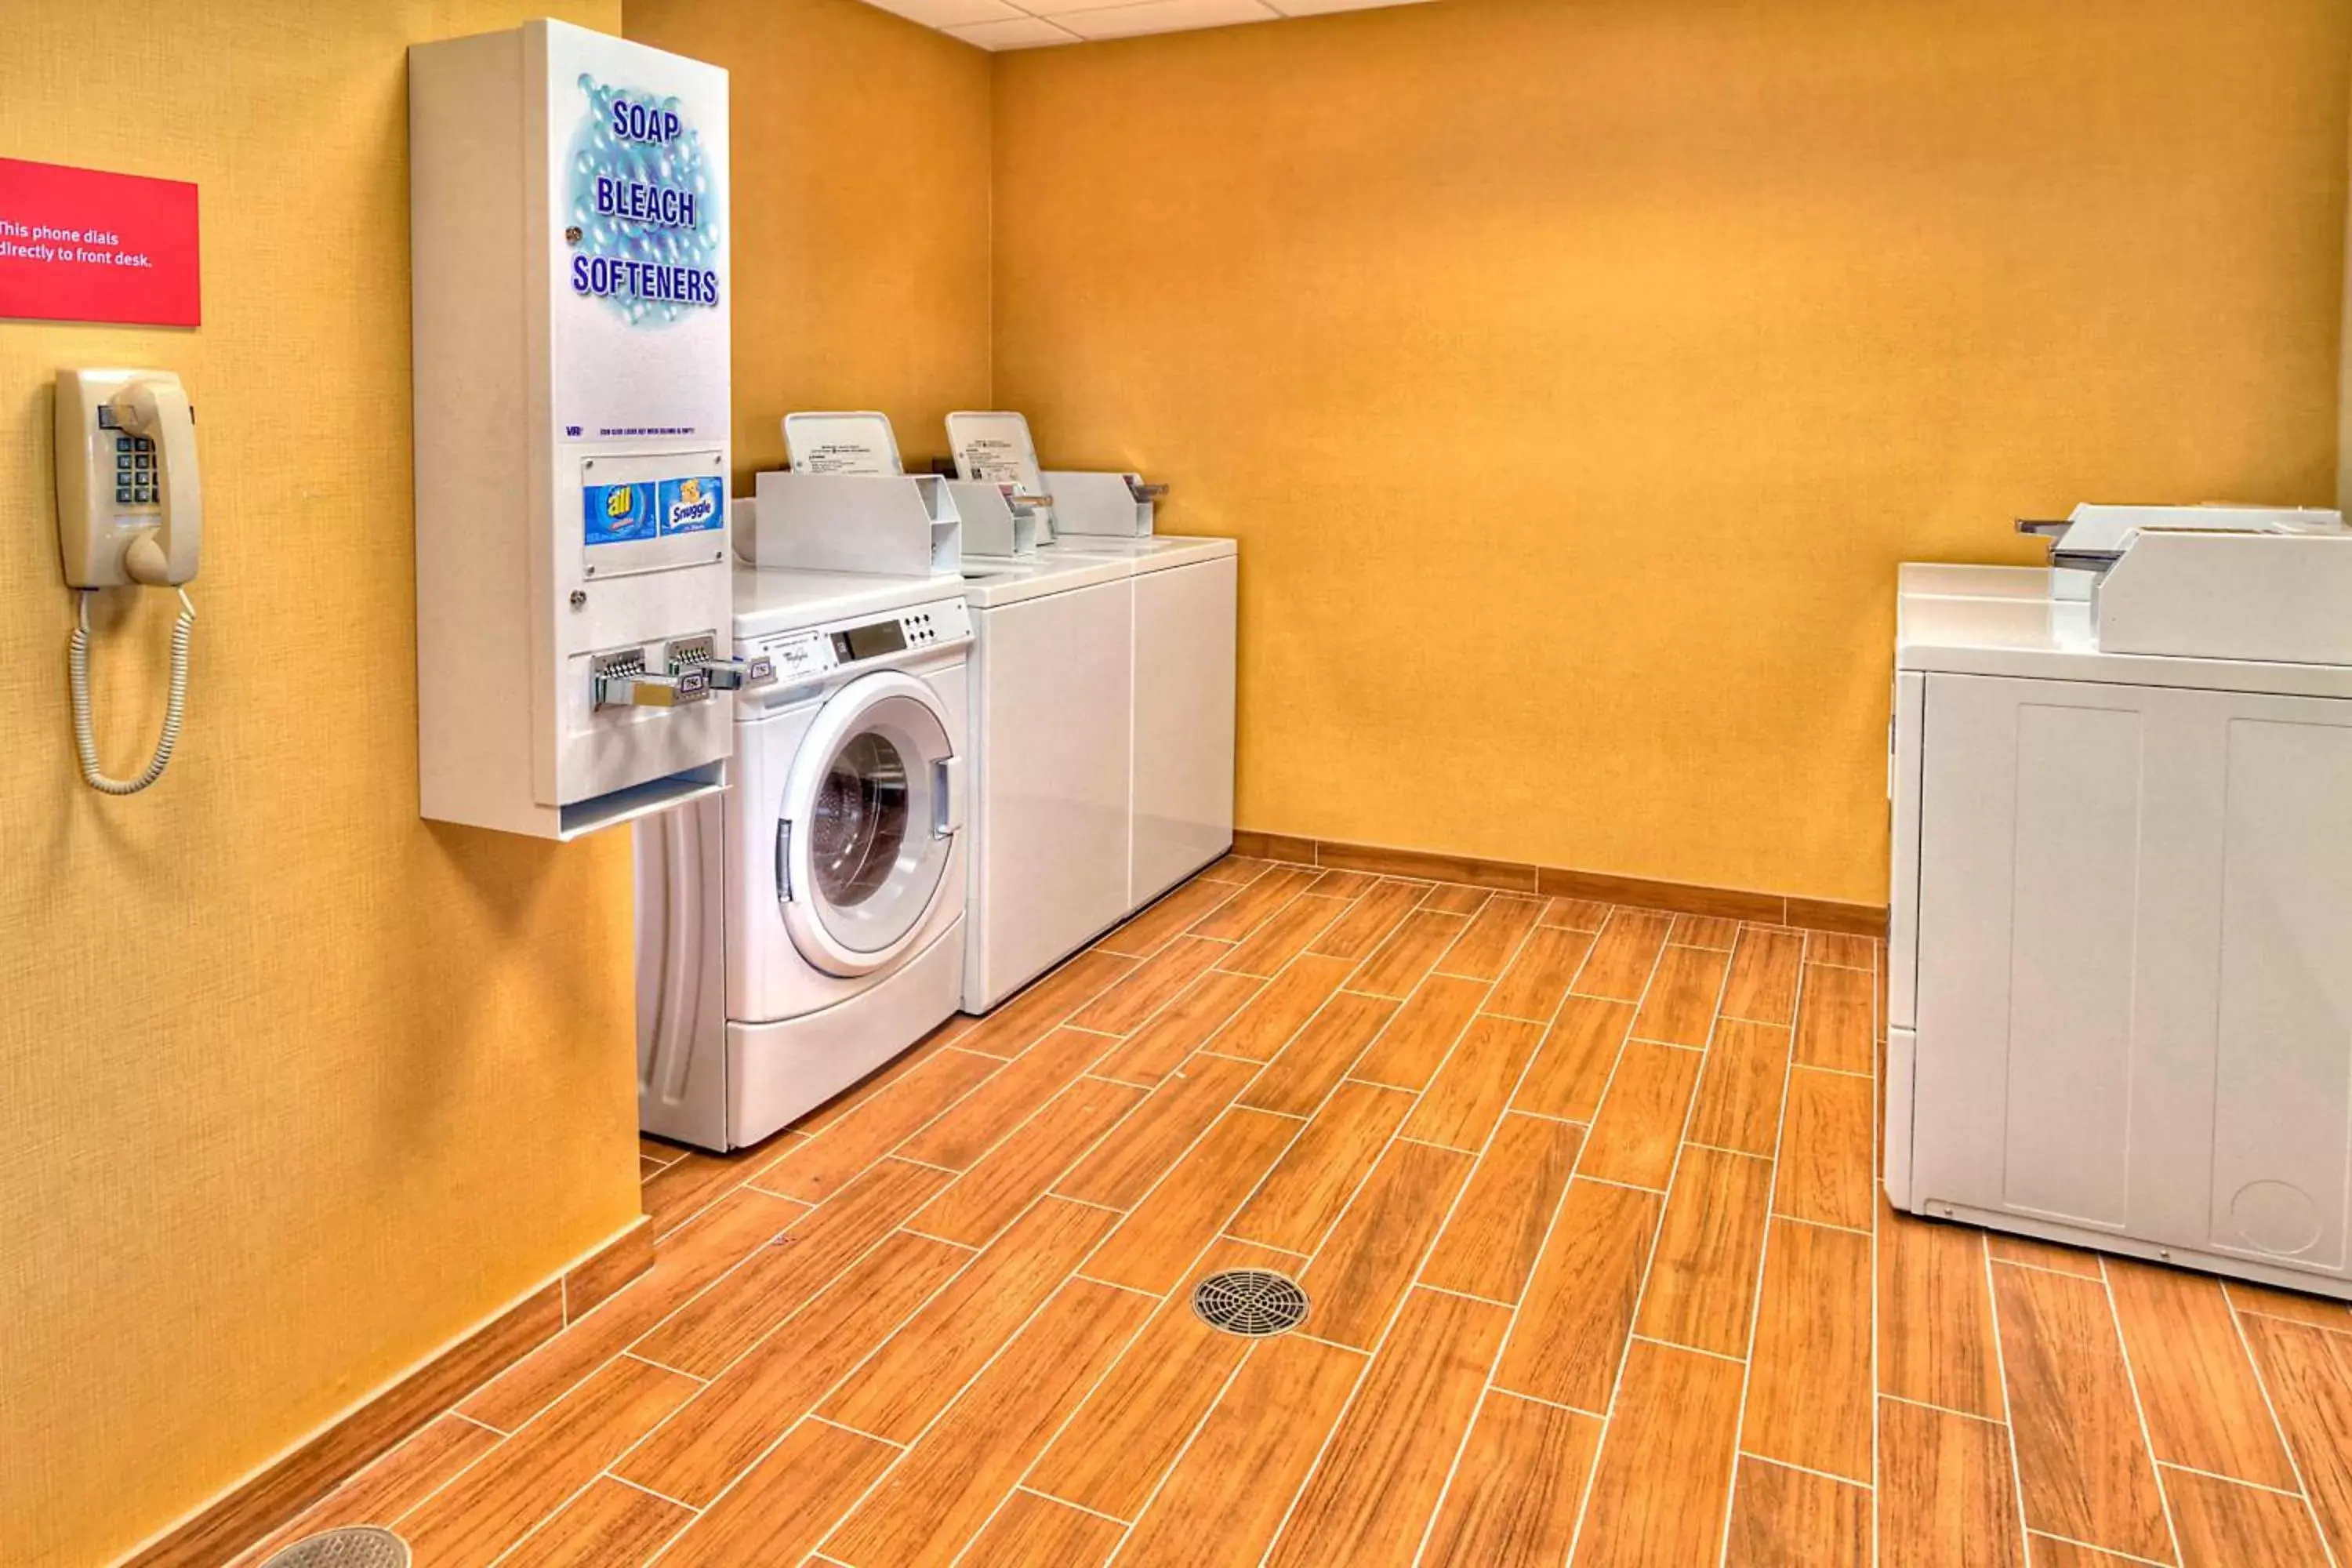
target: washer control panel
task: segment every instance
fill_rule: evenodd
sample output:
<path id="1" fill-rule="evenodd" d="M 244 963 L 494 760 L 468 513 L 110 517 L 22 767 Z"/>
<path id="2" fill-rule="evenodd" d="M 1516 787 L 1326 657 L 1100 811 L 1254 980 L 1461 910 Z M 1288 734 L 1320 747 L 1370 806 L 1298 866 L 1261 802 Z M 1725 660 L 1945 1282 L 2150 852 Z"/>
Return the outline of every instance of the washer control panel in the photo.
<path id="1" fill-rule="evenodd" d="M 772 660 L 777 689 L 800 686 L 854 667 L 967 642 L 971 635 L 966 602 L 958 595 L 885 615 L 852 617 L 814 627 L 756 637 L 738 646 L 738 653 Z"/>

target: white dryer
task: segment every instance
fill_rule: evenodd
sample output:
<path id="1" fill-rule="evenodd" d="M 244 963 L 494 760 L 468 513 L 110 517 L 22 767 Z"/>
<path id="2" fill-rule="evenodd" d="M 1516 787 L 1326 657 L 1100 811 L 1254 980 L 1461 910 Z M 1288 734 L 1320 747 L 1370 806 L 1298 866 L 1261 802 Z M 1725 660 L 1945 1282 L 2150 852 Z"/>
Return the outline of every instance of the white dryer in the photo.
<path id="1" fill-rule="evenodd" d="M 1234 837 L 1236 698 L 1237 544 L 1226 538 L 1158 535 L 1133 537 L 1065 534 L 1052 547 L 1067 557 L 1099 556 L 1123 563 L 1132 584 L 1129 910 L 1139 910 L 1230 850 Z"/>
<path id="2" fill-rule="evenodd" d="M 1130 565 L 1118 559 L 1052 550 L 1015 561 L 967 562 L 965 589 L 974 630 L 970 687 L 977 767 L 969 826 L 971 886 L 962 1005 L 967 1012 L 984 1012 L 1118 921 L 1130 911 L 1133 686 L 1130 674 L 1134 611 Z"/>
<path id="3" fill-rule="evenodd" d="M 743 569 L 734 574 L 734 647 L 739 659 L 772 661 L 774 679 L 736 692 L 731 782 L 722 795 L 640 823 L 635 838 L 640 1120 L 645 1131 L 719 1150 L 751 1144 L 772 1133 L 908 1047 L 956 1010 L 963 989 L 969 616 L 959 585 L 930 580 Z"/>

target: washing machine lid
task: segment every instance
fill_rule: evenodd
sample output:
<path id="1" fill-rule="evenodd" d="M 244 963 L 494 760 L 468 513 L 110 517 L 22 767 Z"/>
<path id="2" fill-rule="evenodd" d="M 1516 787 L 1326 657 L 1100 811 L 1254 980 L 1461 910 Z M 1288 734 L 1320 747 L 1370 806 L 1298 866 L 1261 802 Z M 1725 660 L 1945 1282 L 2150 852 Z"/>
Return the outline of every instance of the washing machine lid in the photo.
<path id="1" fill-rule="evenodd" d="M 986 609 L 1128 579 L 1134 574 L 1131 563 L 1116 557 L 1059 553 L 1058 547 L 1043 547 L 1037 555 L 1015 559 L 974 557 L 966 559 L 963 569 L 965 598 L 972 608 Z"/>
<path id="2" fill-rule="evenodd" d="M 832 695 L 812 720 L 793 759 L 777 805 L 773 861 L 779 914 L 798 952 L 813 966 L 837 976 L 858 977 L 887 968 L 911 949 L 949 884 L 954 837 L 962 826 L 962 762 L 950 745 L 945 711 L 929 683 L 899 670 L 861 676 Z"/>
<path id="3" fill-rule="evenodd" d="M 1121 560 L 1138 575 L 1237 555 L 1237 541 L 1215 536 L 1154 535 L 1135 538 L 1066 534 L 1059 536 L 1053 547 L 1076 556 L 1098 556 Z"/>

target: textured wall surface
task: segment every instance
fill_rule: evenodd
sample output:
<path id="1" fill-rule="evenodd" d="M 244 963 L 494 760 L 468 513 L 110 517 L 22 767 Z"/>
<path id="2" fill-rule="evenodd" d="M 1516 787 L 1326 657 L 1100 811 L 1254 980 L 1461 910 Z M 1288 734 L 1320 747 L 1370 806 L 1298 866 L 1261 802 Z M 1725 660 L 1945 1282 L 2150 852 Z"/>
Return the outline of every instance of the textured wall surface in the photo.
<path id="1" fill-rule="evenodd" d="M 989 406 L 991 58 L 981 51 L 854 0 L 628 0 L 625 26 L 629 37 L 727 67 L 733 74 L 735 459 L 740 477 L 786 465 L 780 419 L 793 411 L 872 407 L 889 414 L 910 467 L 946 450 L 942 416 L 953 409 Z"/>
<path id="2" fill-rule="evenodd" d="M 205 324 L 192 332 L 0 321 L 0 1563 L 100 1563 L 201 1503 L 630 1223 L 637 1213 L 627 842 L 616 837 L 562 847 L 428 826 L 416 818 L 404 48 L 410 42 L 502 27 L 542 13 L 617 31 L 617 0 L 332 0 L 311 5 L 29 0 L 8 6 L 0 68 L 6 154 L 197 181 L 201 187 Z M 207 514 L 186 735 L 166 778 L 142 796 L 110 801 L 81 785 L 72 759 L 64 667 L 72 602 L 59 574 L 51 484 L 51 376 L 73 363 L 154 365 L 181 373 L 196 405 Z M 142 764 L 160 716 L 171 595 L 102 607 L 96 659 L 103 757 L 120 773 Z"/>
<path id="3" fill-rule="evenodd" d="M 1164 524 L 1243 539 L 1241 819 L 1249 827 L 1766 890 L 1884 901 L 1884 745 L 1895 565 L 1907 558 L 2029 562 L 2009 522 L 2089 499 L 2327 500 L 2333 489 L 2351 9 L 2329 0 L 2095 0 L 1922 7 L 1897 0 L 1448 0 L 1445 4 L 998 58 L 995 395 L 1029 413 L 1051 462 L 1139 466 L 1175 483 Z"/>

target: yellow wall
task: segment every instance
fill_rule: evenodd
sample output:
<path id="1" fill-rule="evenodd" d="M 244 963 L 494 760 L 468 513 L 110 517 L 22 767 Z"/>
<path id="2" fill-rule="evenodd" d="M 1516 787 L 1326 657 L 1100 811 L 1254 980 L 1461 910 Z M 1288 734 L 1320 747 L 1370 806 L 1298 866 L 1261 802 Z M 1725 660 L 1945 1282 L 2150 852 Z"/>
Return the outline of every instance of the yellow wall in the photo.
<path id="1" fill-rule="evenodd" d="M 326 4 L 32 1 L 9 6 L 0 70 L 8 154 L 193 180 L 201 185 L 205 325 L 192 332 L 0 321 L 0 798 L 7 802 L 0 923 L 0 1563 L 78 1565 L 105 1560 L 164 1525 L 625 1226 L 636 1215 L 627 844 L 614 837 L 566 847 L 425 826 L 416 818 L 409 421 L 404 46 L 545 14 L 615 29 L 618 0 L 338 0 Z M 63 666 L 72 602 L 59 577 L 50 474 L 50 379 L 58 364 L 128 363 L 180 371 L 197 403 L 207 510 L 187 733 L 165 779 L 142 797 L 105 800 L 80 785 L 72 758 Z M 170 595 L 150 593 L 126 626 L 106 614 L 98 651 L 102 752 L 117 773 L 142 763 L 159 717 Z"/>
<path id="2" fill-rule="evenodd" d="M 793 410 L 876 407 L 890 415 L 910 467 L 944 449 L 943 415 L 989 404 L 991 60 L 981 51 L 853 0 L 627 0 L 626 34 L 637 40 L 725 66 L 733 73 L 735 461 L 740 478 L 786 464 L 779 421 Z"/>
<path id="3" fill-rule="evenodd" d="M 2330 498 L 2352 10 L 2328 0 L 2085 0 L 1924 7 L 1905 0 L 1446 0 L 1444 4 L 1003 58 L 997 77 L 996 398 L 1028 412 L 1051 460 L 1138 466 L 1176 485 L 1164 524 L 1244 540 L 1241 819 L 1262 829 L 1801 894 L 1883 901 L 1883 752 L 1895 566 L 1908 558 L 2029 561 L 2008 524 L 2084 499 Z"/>

